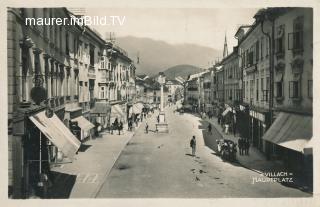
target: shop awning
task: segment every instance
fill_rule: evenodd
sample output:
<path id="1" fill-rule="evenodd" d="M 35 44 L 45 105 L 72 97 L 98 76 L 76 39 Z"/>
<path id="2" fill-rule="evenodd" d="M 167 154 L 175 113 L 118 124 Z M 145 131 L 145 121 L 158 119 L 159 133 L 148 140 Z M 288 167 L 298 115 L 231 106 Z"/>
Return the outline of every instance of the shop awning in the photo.
<path id="1" fill-rule="evenodd" d="M 50 118 L 46 116 L 44 111 L 32 116 L 28 117 L 51 142 L 63 152 L 63 154 L 71 158 L 73 157 L 79 148 L 81 143 L 80 142 L 70 131 L 55 114 Z"/>
<path id="2" fill-rule="evenodd" d="M 83 130 L 85 131 L 89 131 L 90 129 L 94 128 L 94 125 L 92 123 L 82 116 L 80 116 L 71 120 L 74 122 L 77 122 L 79 127 Z"/>
<path id="3" fill-rule="evenodd" d="M 92 111 L 90 113 L 91 115 L 96 116 L 109 116 L 107 115 L 111 113 L 111 107 L 110 103 L 109 103 L 105 101 L 98 101 L 100 102 L 96 102 L 94 107 Z"/>
<path id="4" fill-rule="evenodd" d="M 112 105 L 111 112 L 111 117 L 115 118 L 116 116 L 116 118 L 125 117 L 125 114 L 121 108 L 120 105 L 116 104 L 117 105 Z"/>
<path id="5" fill-rule="evenodd" d="M 228 113 L 232 111 L 232 110 L 229 106 L 222 114 L 222 116 L 226 116 Z"/>
<path id="6" fill-rule="evenodd" d="M 263 137 L 264 140 L 268 141 L 281 146 L 300 152 L 302 152 L 312 136 L 312 116 L 302 115 L 289 113 L 281 112 L 268 130 Z"/>
<path id="7" fill-rule="evenodd" d="M 142 112 L 142 108 L 143 110 L 144 106 L 142 103 L 135 103 L 134 105 L 133 103 L 132 109 L 132 113 L 137 114 L 143 113 Z"/>

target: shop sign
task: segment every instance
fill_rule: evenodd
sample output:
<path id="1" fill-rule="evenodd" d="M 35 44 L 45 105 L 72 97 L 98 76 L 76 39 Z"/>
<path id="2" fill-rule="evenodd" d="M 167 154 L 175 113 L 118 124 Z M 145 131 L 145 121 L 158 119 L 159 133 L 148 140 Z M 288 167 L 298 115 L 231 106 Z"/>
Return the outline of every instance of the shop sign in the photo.
<path id="1" fill-rule="evenodd" d="M 263 122 L 265 122 L 265 115 L 255 111 L 250 110 L 250 116 L 255 118 Z"/>

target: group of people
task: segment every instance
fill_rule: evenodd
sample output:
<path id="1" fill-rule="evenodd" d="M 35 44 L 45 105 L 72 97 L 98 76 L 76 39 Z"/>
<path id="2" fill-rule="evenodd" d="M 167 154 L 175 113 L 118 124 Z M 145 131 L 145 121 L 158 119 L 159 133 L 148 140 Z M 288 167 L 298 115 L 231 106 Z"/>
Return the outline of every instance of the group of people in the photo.
<path id="1" fill-rule="evenodd" d="M 240 138 L 239 138 L 238 142 L 239 154 L 242 155 L 249 155 L 249 153 L 250 143 L 248 139 Z"/>
<path id="2" fill-rule="evenodd" d="M 123 122 L 121 121 L 119 122 L 117 117 L 113 123 L 112 122 L 111 134 L 113 134 L 113 130 L 118 130 L 118 135 L 122 134 L 121 133 L 122 130 L 123 132 Z"/>

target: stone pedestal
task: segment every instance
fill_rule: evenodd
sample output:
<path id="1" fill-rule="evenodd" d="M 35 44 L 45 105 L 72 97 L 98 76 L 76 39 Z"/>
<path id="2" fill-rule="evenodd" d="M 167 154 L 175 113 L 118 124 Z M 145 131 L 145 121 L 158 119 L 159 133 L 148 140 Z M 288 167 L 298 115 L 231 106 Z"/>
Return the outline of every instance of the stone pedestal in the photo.
<path id="1" fill-rule="evenodd" d="M 156 129 L 158 133 L 167 133 L 169 132 L 168 125 L 166 122 L 165 118 L 165 114 L 164 112 L 160 112 L 159 117 L 159 123 L 156 124 Z"/>

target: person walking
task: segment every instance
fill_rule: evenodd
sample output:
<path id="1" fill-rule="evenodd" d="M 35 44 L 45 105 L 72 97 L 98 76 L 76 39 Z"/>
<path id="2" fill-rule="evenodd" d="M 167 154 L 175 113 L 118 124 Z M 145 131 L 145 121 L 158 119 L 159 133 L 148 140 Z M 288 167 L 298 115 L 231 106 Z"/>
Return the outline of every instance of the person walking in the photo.
<path id="1" fill-rule="evenodd" d="M 123 124 L 121 120 L 118 125 L 118 135 L 122 134 L 120 133 L 123 129 Z"/>
<path id="2" fill-rule="evenodd" d="M 238 141 L 239 154 L 242 155 L 243 155 L 243 138 L 239 138 Z"/>
<path id="3" fill-rule="evenodd" d="M 249 153 L 250 143 L 248 139 L 247 139 L 243 142 L 245 142 L 244 146 L 245 144 L 245 155 L 249 155 Z"/>
<path id="4" fill-rule="evenodd" d="M 145 121 L 145 133 L 148 134 L 148 129 L 149 125 L 148 127 L 148 123 L 149 122 Z"/>
<path id="5" fill-rule="evenodd" d="M 208 131 L 211 135 L 212 133 L 212 127 L 211 123 L 209 123 L 208 127 Z"/>
<path id="6" fill-rule="evenodd" d="M 159 114 L 157 117 L 157 121 L 159 124 L 160 119 Z"/>
<path id="7" fill-rule="evenodd" d="M 192 149 L 192 156 L 195 156 L 196 148 L 196 141 L 195 136 L 193 136 L 190 142 L 190 146 Z"/>

